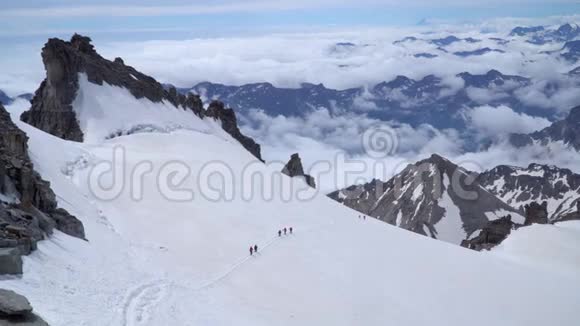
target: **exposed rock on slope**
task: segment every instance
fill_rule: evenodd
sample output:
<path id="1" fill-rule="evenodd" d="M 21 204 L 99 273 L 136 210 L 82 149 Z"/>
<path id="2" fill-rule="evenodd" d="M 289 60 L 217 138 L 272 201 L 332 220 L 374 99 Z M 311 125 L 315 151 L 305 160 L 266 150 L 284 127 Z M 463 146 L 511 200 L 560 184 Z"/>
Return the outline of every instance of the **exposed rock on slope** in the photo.
<path id="1" fill-rule="evenodd" d="M 509 138 L 509 142 L 516 147 L 522 147 L 538 143 L 543 145 L 547 145 L 551 142 L 556 142 L 560 141 L 572 147 L 577 150 L 580 150 L 580 105 L 572 109 L 566 119 L 554 123 L 550 126 L 546 128 L 536 132 L 528 134 L 511 134 Z"/>
<path id="2" fill-rule="evenodd" d="M 511 231 L 517 225 L 511 221 L 511 215 L 507 215 L 507 216 L 491 221 L 480 231 L 478 235 L 468 240 L 464 240 L 461 244 L 461 246 L 478 251 L 484 250 L 488 250 L 498 245 L 510 235 Z"/>
<path id="3" fill-rule="evenodd" d="M 240 142 L 243 147 L 259 159 L 263 161 L 261 157 L 261 147 L 253 139 L 242 134 L 238 126 L 236 117 L 232 108 L 225 108 L 224 103 L 217 101 L 212 101 L 204 115 L 221 121 L 223 129 L 233 137 Z"/>
<path id="4" fill-rule="evenodd" d="M 478 182 L 487 189 L 515 209 L 523 210 L 525 206 L 534 202 L 547 202 L 548 221 L 558 220 L 564 215 L 574 212 L 580 197 L 580 175 L 569 170 L 547 165 L 531 164 L 526 168 L 502 165 L 481 173 L 478 177 Z"/>
<path id="5" fill-rule="evenodd" d="M 525 221 L 524 225 L 528 226 L 535 223 L 540 224 L 548 224 L 548 219 L 547 202 L 542 202 L 544 203 L 540 204 L 533 202 L 525 206 Z"/>
<path id="6" fill-rule="evenodd" d="M 476 231 L 485 227 L 489 221 L 510 214 L 523 224 L 523 218 L 517 210 L 507 205 L 480 185 L 475 178 L 474 174 L 467 171 L 438 155 L 432 155 L 430 158 L 410 165 L 389 181 L 384 183 L 376 180 L 366 185 L 347 188 L 330 194 L 330 197 L 356 210 L 402 228 L 435 238 L 458 244 Z"/>
<path id="7" fill-rule="evenodd" d="M 49 183 L 43 180 L 38 173 L 34 171 L 32 163 L 28 155 L 27 136 L 13 124 L 9 115 L 0 104 L 0 248 L 18 248 L 21 254 L 27 254 L 36 248 L 36 242 L 44 238 L 46 234 L 51 234 L 54 227 L 63 232 L 76 237 L 85 238 L 84 229 L 82 223 L 63 209 L 57 207 L 56 197 L 50 188 Z"/>
<path id="8" fill-rule="evenodd" d="M 82 142 L 84 137 L 72 104 L 79 92 L 79 73 L 85 74 L 89 82 L 98 85 L 106 84 L 125 88 L 137 99 L 145 98 L 155 103 L 164 101 L 170 103 L 177 108 L 191 111 L 203 118 L 206 114 L 199 96 L 191 94 L 179 94 L 175 88 L 164 89 L 163 85 L 151 77 L 141 73 L 132 67 L 126 65 L 120 57 L 110 61 L 100 56 L 95 50 L 89 38 L 75 34 L 69 42 L 54 38 L 47 42 L 42 51 L 42 57 L 46 72 L 46 78 L 35 93 L 30 110 L 23 113 L 21 117 L 22 121 L 63 139 Z M 242 135 L 237 126 L 234 112 L 223 109 L 209 112 L 211 117 L 222 119 L 222 124 L 225 130 L 244 145 L 252 154 L 261 159 L 259 146 L 250 138 Z"/>
<path id="9" fill-rule="evenodd" d="M 0 325 L 5 326 L 15 325 L 38 326 L 48 326 L 48 324 L 38 316 L 33 313 L 33 309 L 27 298 L 10 290 L 0 289 Z"/>
<path id="10" fill-rule="evenodd" d="M 316 188 L 316 184 L 314 178 L 309 175 L 304 173 L 303 165 L 302 165 L 300 157 L 298 153 L 294 153 L 296 154 L 292 154 L 290 159 L 281 172 L 291 177 L 304 177 L 306 183 L 312 188 Z"/>

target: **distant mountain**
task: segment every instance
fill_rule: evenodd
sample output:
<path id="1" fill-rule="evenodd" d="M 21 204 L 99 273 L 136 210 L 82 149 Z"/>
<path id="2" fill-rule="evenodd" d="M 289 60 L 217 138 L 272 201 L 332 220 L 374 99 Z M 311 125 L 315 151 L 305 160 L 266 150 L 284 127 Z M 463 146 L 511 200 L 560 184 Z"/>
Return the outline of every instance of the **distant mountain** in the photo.
<path id="1" fill-rule="evenodd" d="M 566 42 L 564 46 L 560 52 L 561 52 L 561 57 L 571 62 L 577 62 L 580 58 L 580 40 L 575 40 L 577 41 L 572 41 Z"/>
<path id="2" fill-rule="evenodd" d="M 497 49 L 493 49 L 487 47 L 469 51 L 458 51 L 453 53 L 454 55 L 462 57 L 477 56 L 483 55 L 492 52 L 501 53 L 505 53 L 505 51 Z"/>
<path id="3" fill-rule="evenodd" d="M 399 44 L 409 42 L 413 42 L 421 40 L 426 42 L 432 44 L 436 45 L 440 47 L 444 47 L 452 44 L 458 42 L 477 43 L 482 41 L 471 37 L 463 38 L 459 38 L 453 35 L 450 35 L 442 38 L 430 39 L 421 39 L 412 36 L 408 37 L 404 37 L 403 39 L 399 40 L 393 42 L 393 44 Z"/>
<path id="4" fill-rule="evenodd" d="M 329 194 L 329 197 L 364 214 L 411 231 L 452 243 L 459 244 L 475 232 L 482 229 L 488 222 L 509 214 L 519 223 L 523 223 L 524 219 L 520 211 L 506 204 L 482 186 L 471 172 L 467 171 L 435 153 L 429 158 L 407 166 L 402 172 L 386 182 L 375 180 L 367 184 L 349 187 Z"/>
<path id="5" fill-rule="evenodd" d="M 17 99 L 23 99 L 29 101 L 32 99 L 33 95 L 34 94 L 27 93 L 21 94 L 14 98 L 9 97 L 8 95 L 1 90 L 0 91 L 0 104 L 6 105 L 10 105 L 11 104 Z"/>
<path id="6" fill-rule="evenodd" d="M 548 29 L 542 26 L 524 27 L 517 27 L 512 30 L 509 35 L 510 36 L 526 37 L 529 43 L 540 45 L 552 42 L 565 42 L 573 40 L 579 36 L 580 36 L 580 27 L 575 24 L 571 24 L 567 23 L 560 26 L 556 29 Z"/>
<path id="7" fill-rule="evenodd" d="M 535 202 L 547 202 L 548 221 L 556 221 L 571 213 L 576 212 L 580 197 L 580 175 L 569 170 L 547 165 L 531 164 L 526 168 L 502 165 L 481 173 L 477 178 L 477 182 L 506 203 L 515 209 L 523 210 L 525 206 Z"/>
<path id="8" fill-rule="evenodd" d="M 485 104 L 494 105 L 506 105 L 518 112 L 550 118 L 553 111 L 522 101 L 516 95 L 517 91 L 530 85 L 530 79 L 521 76 L 505 75 L 495 69 L 483 74 L 463 73 L 456 75 L 464 81 L 463 87 L 452 91 L 437 76 L 429 75 L 417 80 L 404 76 L 398 76 L 392 80 L 379 83 L 367 88 L 353 88 L 341 90 L 330 89 L 321 84 L 317 85 L 304 83 L 298 88 L 278 88 L 269 83 L 259 83 L 236 86 L 230 86 L 206 82 L 200 83 L 190 88 L 178 89 L 183 95 L 191 92 L 207 99 L 219 99 L 242 113 L 252 109 L 260 109 L 271 115 L 302 116 L 316 108 L 324 107 L 330 110 L 336 109 L 357 112 L 363 112 L 372 118 L 385 121 L 392 120 L 416 126 L 427 122 L 437 128 L 455 128 L 461 131 L 465 129 L 466 123 L 461 113 L 464 108 Z M 501 92 L 503 96 L 491 98 L 474 97 L 473 93 Z"/>
<path id="9" fill-rule="evenodd" d="M 509 34 L 509 36 L 523 36 L 544 31 L 546 29 L 542 26 L 537 26 L 523 27 L 520 26 L 513 28 Z"/>
<path id="10" fill-rule="evenodd" d="M 11 104 L 13 100 L 12 98 L 11 98 L 7 95 L 1 90 L 0 91 L 0 104 L 7 105 Z"/>
<path id="11" fill-rule="evenodd" d="M 421 53 L 414 54 L 414 57 L 419 58 L 433 58 L 438 57 L 438 55 L 429 53 L 428 53 L 423 52 Z"/>
<path id="12" fill-rule="evenodd" d="M 580 151 L 580 105 L 570 110 L 568 117 L 564 120 L 558 121 L 546 128 L 529 134 L 511 134 L 508 139 L 511 144 L 517 147 L 522 147 L 534 144 L 548 145 L 553 142 L 562 142 L 579 151 Z"/>

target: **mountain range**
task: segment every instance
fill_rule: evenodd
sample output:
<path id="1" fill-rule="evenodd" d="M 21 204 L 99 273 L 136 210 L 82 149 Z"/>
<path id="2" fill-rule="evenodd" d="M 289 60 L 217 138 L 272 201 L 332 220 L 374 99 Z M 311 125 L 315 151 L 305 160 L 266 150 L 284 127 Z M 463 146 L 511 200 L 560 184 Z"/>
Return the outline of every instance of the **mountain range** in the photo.
<path id="1" fill-rule="evenodd" d="M 342 90 L 328 89 L 324 85 L 303 84 L 298 88 L 278 88 L 269 83 L 260 83 L 232 86 L 207 82 L 202 82 L 190 88 L 181 88 L 177 90 L 183 94 L 193 93 L 207 99 L 219 99 L 242 114 L 252 109 L 259 109 L 271 115 L 302 116 L 315 109 L 322 107 L 337 111 L 337 114 L 344 111 L 362 112 L 372 118 L 387 121 L 392 120 L 416 126 L 426 123 L 440 129 L 453 128 L 464 132 L 468 123 L 463 113 L 466 108 L 487 104 L 492 106 L 505 105 L 518 112 L 554 119 L 554 110 L 549 110 L 520 96 L 525 93 L 532 82 L 529 78 L 513 75 L 506 75 L 496 70 L 491 70 L 484 74 L 461 73 L 456 76 L 463 84 L 459 89 L 451 89 L 439 77 L 432 75 L 416 80 L 401 75 L 388 82 L 382 82 L 367 88 L 354 88 Z M 544 86 L 544 92 L 548 95 L 560 87 L 556 82 Z M 482 93 L 496 95 L 482 97 Z"/>

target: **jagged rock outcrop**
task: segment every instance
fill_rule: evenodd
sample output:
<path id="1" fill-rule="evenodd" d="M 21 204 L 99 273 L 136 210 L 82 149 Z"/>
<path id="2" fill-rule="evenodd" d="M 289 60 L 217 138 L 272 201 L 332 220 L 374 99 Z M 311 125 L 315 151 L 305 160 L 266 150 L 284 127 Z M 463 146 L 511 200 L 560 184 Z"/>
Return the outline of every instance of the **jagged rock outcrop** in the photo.
<path id="1" fill-rule="evenodd" d="M 544 129 L 528 134 L 511 134 L 508 139 L 511 144 L 516 147 L 522 147 L 538 143 L 544 145 L 554 142 L 561 141 L 579 151 L 580 151 L 580 105 L 571 109 L 567 118 L 556 122 Z"/>
<path id="2" fill-rule="evenodd" d="M 526 205 L 532 202 L 548 201 L 548 221 L 558 220 L 564 215 L 576 211 L 576 204 L 580 198 L 580 174 L 574 173 L 570 170 L 561 168 L 551 165 L 545 165 L 532 163 L 527 167 L 521 167 L 501 165 L 480 174 L 477 179 L 479 183 L 502 200 L 514 208 L 522 211 Z"/>
<path id="3" fill-rule="evenodd" d="M 48 326 L 48 324 L 38 316 L 33 313 L 33 309 L 27 298 L 10 290 L 0 289 L 0 325 L 5 326 L 15 325 L 38 326 Z"/>
<path id="4" fill-rule="evenodd" d="M 547 202 L 544 201 L 542 204 L 540 204 L 533 202 L 525 206 L 525 221 L 524 225 L 528 226 L 535 223 L 540 224 L 548 224 L 548 219 Z"/>
<path id="5" fill-rule="evenodd" d="M 484 250 L 488 250 L 498 245 L 508 237 L 512 230 L 516 228 L 517 224 L 513 223 L 511 219 L 511 214 L 495 220 L 491 221 L 480 231 L 478 235 L 470 239 L 464 240 L 461 244 L 461 246 L 478 251 Z"/>
<path id="6" fill-rule="evenodd" d="M 217 101 L 212 101 L 205 113 L 205 116 L 220 120 L 222 124 L 222 128 L 234 138 L 240 142 L 242 146 L 257 158 L 262 161 L 260 145 L 256 143 L 253 139 L 242 134 L 238 126 L 236 117 L 233 109 L 225 107 L 224 103 Z"/>
<path id="7" fill-rule="evenodd" d="M 107 84 L 126 88 L 136 99 L 145 98 L 155 103 L 167 101 L 177 108 L 191 111 L 202 118 L 206 116 L 222 120 L 223 129 L 237 140 L 255 156 L 260 159 L 260 146 L 250 138 L 243 135 L 238 128 L 235 113 L 231 110 L 215 104 L 211 110 L 204 111 L 202 102 L 199 96 L 192 94 L 185 95 L 180 93 L 173 87 L 166 89 L 152 77 L 148 76 L 125 64 L 121 58 L 110 61 L 100 56 L 93 47 L 90 38 L 76 34 L 68 42 L 55 38 L 49 39 L 42 50 L 42 57 L 47 76 L 33 96 L 31 109 L 22 114 L 21 120 L 42 130 L 63 139 L 82 142 L 84 137 L 72 104 L 79 90 L 79 73 L 85 74 L 89 82 L 99 85 Z"/>
<path id="8" fill-rule="evenodd" d="M 62 208 L 57 208 L 56 197 L 48 182 L 42 179 L 34 169 L 28 154 L 27 135 L 13 124 L 9 115 L 0 104 L 0 248 L 18 248 L 20 254 L 27 254 L 36 248 L 36 243 L 52 232 L 54 228 L 75 237 L 85 238 L 84 229 L 81 222 Z"/>
<path id="9" fill-rule="evenodd" d="M 519 211 L 509 206 L 481 186 L 477 181 L 474 173 L 465 170 L 439 155 L 434 154 L 429 158 L 407 166 L 402 172 L 386 182 L 376 180 L 366 185 L 351 187 L 329 194 L 330 197 L 362 213 L 414 232 L 457 244 L 487 225 L 489 221 L 510 214 L 523 223 L 524 219 Z"/>
<path id="10" fill-rule="evenodd" d="M 308 185 L 313 188 L 316 188 L 316 184 L 314 178 L 309 175 L 304 173 L 303 165 L 302 164 L 301 159 L 298 153 L 292 154 L 290 159 L 281 172 L 291 177 L 303 177 Z"/>

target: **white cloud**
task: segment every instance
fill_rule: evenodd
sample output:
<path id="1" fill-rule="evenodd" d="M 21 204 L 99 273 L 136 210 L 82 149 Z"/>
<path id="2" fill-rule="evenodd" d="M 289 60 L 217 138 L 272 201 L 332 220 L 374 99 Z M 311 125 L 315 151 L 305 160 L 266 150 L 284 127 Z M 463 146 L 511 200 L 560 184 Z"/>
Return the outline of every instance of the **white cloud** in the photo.
<path id="1" fill-rule="evenodd" d="M 483 138 L 491 138 L 496 139 L 510 133 L 528 133 L 545 128 L 551 124 L 549 120 L 539 117 L 535 117 L 522 113 L 518 113 L 506 106 L 500 106 L 496 107 L 488 106 L 480 106 L 466 111 L 466 114 L 470 127 L 475 130 L 477 134 Z"/>

